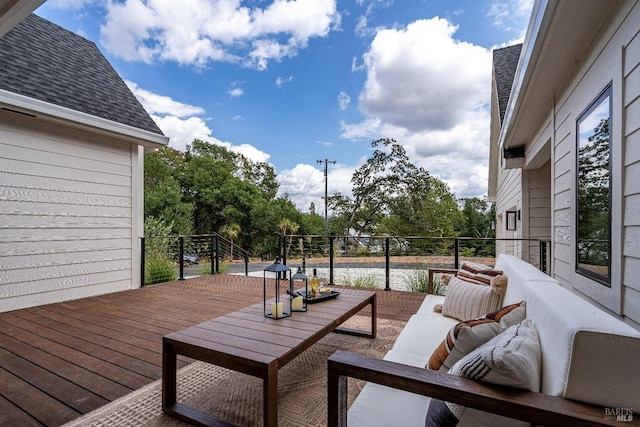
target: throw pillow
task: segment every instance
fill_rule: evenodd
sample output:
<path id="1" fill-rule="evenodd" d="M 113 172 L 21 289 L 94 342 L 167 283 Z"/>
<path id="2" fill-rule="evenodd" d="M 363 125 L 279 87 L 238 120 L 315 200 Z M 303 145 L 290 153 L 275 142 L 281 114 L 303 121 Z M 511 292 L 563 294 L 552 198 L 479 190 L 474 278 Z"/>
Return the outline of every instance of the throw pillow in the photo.
<path id="1" fill-rule="evenodd" d="M 446 372 L 459 360 L 485 342 L 502 332 L 508 327 L 524 320 L 525 316 L 524 302 L 522 302 L 504 307 L 499 310 L 488 314 L 482 318 L 461 322 L 451 328 L 444 340 L 438 346 L 431 356 L 426 367 L 433 370 L 438 370 Z"/>
<path id="2" fill-rule="evenodd" d="M 456 318 L 463 321 L 478 318 L 486 314 L 494 311 L 500 308 L 503 294 L 496 293 L 492 287 L 479 285 L 467 282 L 453 276 L 450 282 L 442 309 L 442 314 L 446 316 Z"/>
<path id="3" fill-rule="evenodd" d="M 466 261 L 463 261 L 458 270 L 456 277 L 469 282 L 478 284 L 489 285 L 491 284 L 491 280 L 496 277 L 503 274 L 503 270 L 497 270 L 490 267 L 479 264 Z"/>
<path id="4" fill-rule="evenodd" d="M 509 327 L 521 322 L 525 319 L 526 315 L 526 304 L 523 300 L 522 302 L 509 305 L 495 311 L 484 316 L 484 318 L 491 319 L 501 323 L 504 327 Z"/>
<path id="5" fill-rule="evenodd" d="M 452 374 L 495 384 L 514 387 L 536 392 L 540 390 L 541 364 L 541 348 L 538 334 L 532 321 L 528 319 L 512 326 L 473 351 L 456 363 L 449 372 Z M 438 427 L 455 426 L 466 412 L 466 407 L 432 398 L 427 414 L 425 425 Z"/>
<path id="6" fill-rule="evenodd" d="M 450 371 L 452 374 L 496 384 L 514 387 L 536 392 L 540 391 L 541 371 L 541 347 L 538 333 L 533 323 L 529 318 L 510 327 L 505 331 L 493 338 L 470 353 L 455 364 Z"/>

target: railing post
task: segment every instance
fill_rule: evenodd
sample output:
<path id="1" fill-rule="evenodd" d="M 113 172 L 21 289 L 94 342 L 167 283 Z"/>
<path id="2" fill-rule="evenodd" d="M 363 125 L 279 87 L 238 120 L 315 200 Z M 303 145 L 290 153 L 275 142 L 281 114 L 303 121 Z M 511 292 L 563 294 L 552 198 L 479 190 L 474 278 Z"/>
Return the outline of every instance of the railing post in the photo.
<path id="1" fill-rule="evenodd" d="M 212 234 L 210 237 L 210 254 L 209 252 L 210 258 L 210 273 L 211 275 L 215 274 L 214 266 L 215 260 L 214 262 L 215 242 L 215 238 Z"/>
<path id="2" fill-rule="evenodd" d="M 180 236 L 179 239 L 180 246 L 179 251 L 179 280 L 184 280 L 184 236 Z"/>
<path id="3" fill-rule="evenodd" d="M 329 281 L 330 285 L 334 285 L 334 241 L 335 237 L 331 236 L 329 239 L 329 268 L 330 276 Z"/>
<path id="4" fill-rule="evenodd" d="M 141 272 L 140 270 L 141 276 L 141 280 L 140 287 L 144 287 L 145 285 L 145 273 L 146 255 L 146 251 L 145 247 L 146 243 L 145 241 L 145 237 L 142 237 L 141 240 Z"/>
<path id="5" fill-rule="evenodd" d="M 459 268 L 459 239 L 457 238 L 455 238 L 454 243 L 454 268 L 457 269 Z"/>
<path id="6" fill-rule="evenodd" d="M 544 273 L 548 273 L 547 270 L 547 256 L 546 252 L 547 252 L 546 242 L 544 241 L 539 241 L 539 248 L 540 258 L 539 262 L 540 268 Z"/>
<path id="7" fill-rule="evenodd" d="M 219 239 L 217 235 L 215 237 L 215 272 L 218 273 L 220 272 L 220 263 L 219 265 L 220 259 L 220 252 Z"/>
<path id="8" fill-rule="evenodd" d="M 385 291 L 391 290 L 390 285 L 390 238 L 386 236 L 385 241 Z"/>
<path id="9" fill-rule="evenodd" d="M 287 264 L 287 238 L 286 234 L 283 234 L 282 256 L 282 264 L 285 265 Z"/>

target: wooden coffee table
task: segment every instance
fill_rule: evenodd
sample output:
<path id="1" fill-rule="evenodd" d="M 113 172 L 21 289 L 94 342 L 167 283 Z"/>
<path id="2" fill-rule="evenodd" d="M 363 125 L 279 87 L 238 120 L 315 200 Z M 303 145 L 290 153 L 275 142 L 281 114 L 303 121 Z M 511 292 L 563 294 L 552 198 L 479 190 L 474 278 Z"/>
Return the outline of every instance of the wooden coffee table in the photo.
<path id="1" fill-rule="evenodd" d="M 182 355 L 263 379 L 263 403 L 264 425 L 276 427 L 278 419 L 278 370 L 332 331 L 375 338 L 377 330 L 377 319 L 376 292 L 340 288 L 341 293 L 337 298 L 310 305 L 307 312 L 294 312 L 292 316 L 278 320 L 264 317 L 262 302 L 163 337 L 162 409 L 166 413 L 179 419 L 197 425 L 210 426 L 231 425 L 213 415 L 207 414 L 177 402 L 177 355 Z M 339 328 L 341 324 L 367 306 L 371 307 L 371 330 L 367 331 Z"/>

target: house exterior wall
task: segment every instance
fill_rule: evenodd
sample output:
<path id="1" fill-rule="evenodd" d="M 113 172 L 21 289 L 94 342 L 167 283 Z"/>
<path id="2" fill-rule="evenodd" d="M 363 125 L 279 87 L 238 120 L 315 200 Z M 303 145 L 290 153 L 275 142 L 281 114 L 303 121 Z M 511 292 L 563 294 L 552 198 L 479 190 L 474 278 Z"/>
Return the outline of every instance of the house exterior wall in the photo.
<path id="1" fill-rule="evenodd" d="M 601 29 L 580 65 L 554 97 L 548 100 L 549 109 L 535 136 L 526 146 L 527 157 L 546 144 L 550 144 L 550 153 L 545 155 L 548 165 L 499 172 L 498 181 L 497 212 L 507 209 L 521 198 L 523 207 L 530 219 L 522 237 L 544 238 L 545 212 L 549 211 L 549 227 L 552 244 L 552 275 L 564 286 L 573 290 L 594 304 L 617 316 L 640 330 L 640 281 L 636 280 L 640 273 L 640 26 L 640 2 L 628 2 L 618 9 Z M 576 190 L 577 158 L 576 125 L 578 117 L 591 105 L 610 83 L 612 87 L 611 157 L 611 287 L 600 284 L 576 272 Z M 550 183 L 541 181 L 548 171 Z M 518 185 L 517 170 L 522 174 Z M 544 186 L 551 197 L 546 199 Z"/>
<path id="2" fill-rule="evenodd" d="M 622 279 L 624 298 L 622 312 L 636 322 L 640 323 L 640 263 L 640 32 L 636 24 L 635 33 L 632 28 L 624 32 L 628 41 L 624 46 L 622 53 L 622 82 L 623 138 L 624 142 L 622 160 L 624 172 L 622 178 L 623 185 L 622 198 L 622 227 L 623 245 L 622 252 L 624 257 Z M 635 19 L 636 23 L 640 21 L 640 7 L 635 7 L 631 19 Z"/>
<path id="3" fill-rule="evenodd" d="M 0 312 L 48 303 L 85 297 L 139 287 L 139 237 L 142 232 L 142 151 L 137 145 L 43 121 L 39 119 L 0 110 L 0 271 Z"/>
<path id="4" fill-rule="evenodd" d="M 499 168 L 497 183 L 496 217 L 496 235 L 497 239 L 509 239 L 522 238 L 522 227 L 520 221 L 517 225 L 516 231 L 506 230 L 506 212 L 517 210 L 522 208 L 522 169 L 505 169 Z M 502 240 L 496 241 L 496 248 L 499 253 L 504 253 L 516 256 L 522 256 L 522 245 L 517 242 Z"/>

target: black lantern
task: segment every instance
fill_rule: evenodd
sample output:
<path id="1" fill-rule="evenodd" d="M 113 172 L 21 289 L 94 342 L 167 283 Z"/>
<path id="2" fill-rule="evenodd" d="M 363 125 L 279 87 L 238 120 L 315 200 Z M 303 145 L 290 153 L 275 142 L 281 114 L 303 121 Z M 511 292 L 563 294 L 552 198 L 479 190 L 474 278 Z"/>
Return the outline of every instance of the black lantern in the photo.
<path id="1" fill-rule="evenodd" d="M 280 319 L 291 316 L 291 298 L 287 295 L 286 299 L 280 295 L 280 287 L 281 281 L 291 281 L 286 275 L 290 274 L 290 269 L 285 265 L 281 264 L 279 256 L 277 257 L 274 263 L 264 270 L 263 287 L 264 315 L 267 317 L 275 319 Z M 269 285 L 270 292 L 267 292 L 267 272 L 275 273 L 275 287 L 271 286 L 271 282 Z"/>
<path id="2" fill-rule="evenodd" d="M 307 275 L 302 271 L 303 270 L 299 266 L 297 272 L 291 277 L 290 284 L 291 310 L 294 312 L 307 312 L 308 279 Z M 300 284 L 304 283 L 304 290 L 300 293 L 296 293 L 296 281 L 300 282 Z"/>

